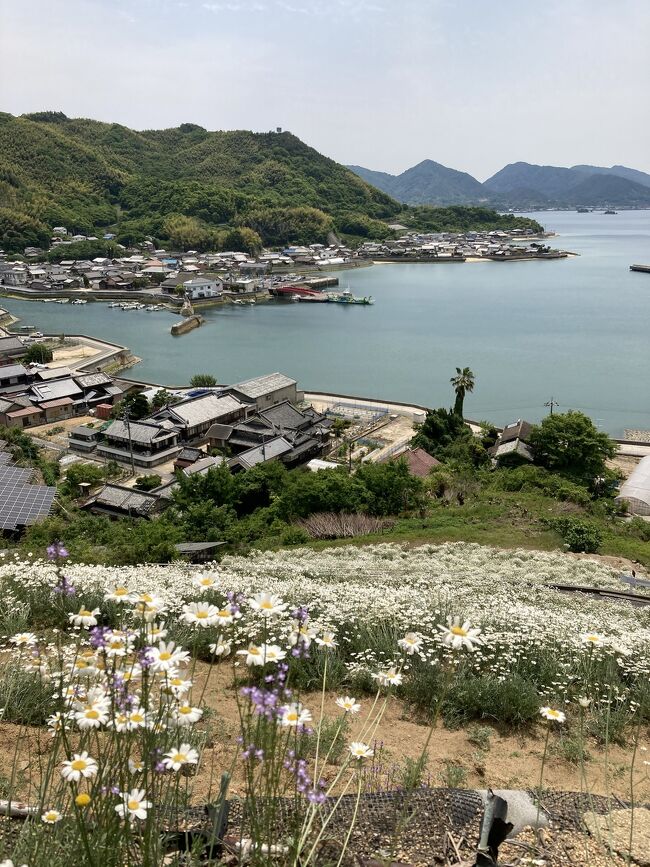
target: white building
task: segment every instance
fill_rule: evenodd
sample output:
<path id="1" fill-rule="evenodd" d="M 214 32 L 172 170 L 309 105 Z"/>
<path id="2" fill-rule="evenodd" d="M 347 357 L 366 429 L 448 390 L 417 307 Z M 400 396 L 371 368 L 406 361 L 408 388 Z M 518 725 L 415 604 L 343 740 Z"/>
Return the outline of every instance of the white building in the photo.
<path id="1" fill-rule="evenodd" d="M 223 282 L 219 279 L 210 279 L 198 277 L 184 282 L 183 285 L 184 290 L 191 300 L 214 298 L 221 296 L 223 289 Z"/>

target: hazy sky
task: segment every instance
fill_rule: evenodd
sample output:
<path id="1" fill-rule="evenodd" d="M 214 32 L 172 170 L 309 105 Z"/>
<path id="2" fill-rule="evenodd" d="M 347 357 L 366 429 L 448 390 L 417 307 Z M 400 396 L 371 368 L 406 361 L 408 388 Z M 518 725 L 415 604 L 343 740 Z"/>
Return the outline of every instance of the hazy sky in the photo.
<path id="1" fill-rule="evenodd" d="M 16 114 L 48 108 L 143 129 L 196 122 L 210 129 L 240 128 L 263 130 L 283 126 L 337 161 L 397 173 L 427 157 L 484 179 L 505 164 L 518 160 L 559 165 L 623 163 L 650 172 L 650 0 L 293 0 L 0 0 L 0 109 Z"/>

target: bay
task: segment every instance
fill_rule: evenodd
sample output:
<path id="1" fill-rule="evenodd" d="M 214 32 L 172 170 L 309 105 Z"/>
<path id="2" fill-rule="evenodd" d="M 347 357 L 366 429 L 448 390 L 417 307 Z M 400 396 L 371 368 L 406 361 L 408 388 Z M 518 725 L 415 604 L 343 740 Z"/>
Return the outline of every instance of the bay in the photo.
<path id="1" fill-rule="evenodd" d="M 476 389 L 465 401 L 466 416 L 503 424 L 521 417 L 536 422 L 547 412 L 543 404 L 553 396 L 562 409 L 581 409 L 609 434 L 621 436 L 624 428 L 650 429 L 650 275 L 628 272 L 632 262 L 650 263 L 650 211 L 627 211 L 616 215 L 545 212 L 533 216 L 558 235 L 551 244 L 580 254 L 563 260 L 510 263 L 418 264 L 380 265 L 337 273 L 342 287 L 376 298 L 374 306 L 312 305 L 274 301 L 249 307 L 225 306 L 206 310 L 204 327 L 176 339 L 168 333 L 172 318 L 168 312 L 122 311 L 100 303 L 81 306 L 45 304 L 4 299 L 0 302 L 23 321 L 48 332 L 83 333 L 126 345 L 144 360 L 129 372 L 135 378 L 172 385 L 186 384 L 193 373 L 210 372 L 224 383 L 278 370 L 297 378 L 302 388 L 437 406 L 453 402 L 449 379 L 456 367 L 470 366 L 476 375 Z"/>

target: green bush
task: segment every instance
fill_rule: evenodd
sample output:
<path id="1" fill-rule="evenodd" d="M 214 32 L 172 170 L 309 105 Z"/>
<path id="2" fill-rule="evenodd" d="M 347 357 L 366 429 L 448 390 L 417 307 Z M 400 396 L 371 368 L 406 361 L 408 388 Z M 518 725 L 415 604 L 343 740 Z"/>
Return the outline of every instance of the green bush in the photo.
<path id="1" fill-rule="evenodd" d="M 162 484 L 162 478 L 156 474 L 150 474 L 148 475 L 144 475 L 136 478 L 134 485 L 135 488 L 142 491 L 149 491 L 158 487 Z"/>
<path id="2" fill-rule="evenodd" d="M 310 541 L 310 536 L 303 528 L 295 526 L 289 526 L 283 533 L 281 538 L 282 540 L 282 544 L 289 546 L 302 545 Z"/>
<path id="3" fill-rule="evenodd" d="M 544 523 L 559 534 L 570 551 L 575 552 L 596 553 L 602 543 L 602 534 L 599 528 L 593 523 L 576 518 L 568 517 L 557 517 L 549 519 L 543 519 Z"/>
<path id="4" fill-rule="evenodd" d="M 530 722 L 539 716 L 540 699 L 534 684 L 514 674 L 503 681 L 493 676 L 479 677 L 465 676 L 451 688 L 443 702 L 442 711 L 445 721 L 451 725 L 461 725 L 472 720 L 489 719 L 517 728 Z"/>
<path id="5" fill-rule="evenodd" d="M 20 664 L 9 664 L 2 672 L 0 679 L 0 707 L 4 708 L 3 721 L 27 725 L 43 725 L 50 712 L 52 697 L 52 684 L 45 681 L 31 672 L 26 671 Z"/>
<path id="6" fill-rule="evenodd" d="M 50 363 L 53 359 L 53 354 L 52 349 L 43 343 L 33 343 L 28 348 L 23 357 L 23 362 L 28 364 L 32 363 L 43 364 Z"/>

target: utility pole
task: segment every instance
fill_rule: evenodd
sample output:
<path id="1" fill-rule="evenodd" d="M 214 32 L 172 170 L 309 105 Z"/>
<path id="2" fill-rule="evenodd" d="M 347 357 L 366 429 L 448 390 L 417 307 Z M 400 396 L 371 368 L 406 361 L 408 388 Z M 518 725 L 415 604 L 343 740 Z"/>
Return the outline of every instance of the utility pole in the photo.
<path id="1" fill-rule="evenodd" d="M 128 409 L 129 408 L 125 407 L 123 419 L 126 426 L 129 445 L 130 456 L 132 475 L 135 476 L 134 458 L 133 449 L 133 445 L 131 437 L 130 424 Z"/>
<path id="2" fill-rule="evenodd" d="M 553 411 L 554 407 L 558 407 L 559 406 L 558 402 L 554 401 L 553 396 L 549 401 L 545 402 L 544 406 L 550 408 L 550 415 L 553 415 Z"/>

